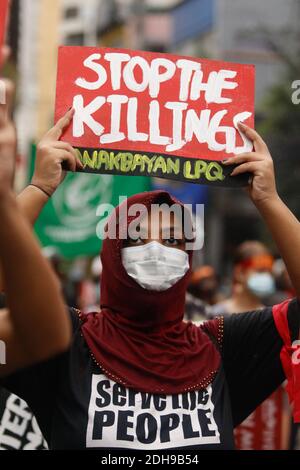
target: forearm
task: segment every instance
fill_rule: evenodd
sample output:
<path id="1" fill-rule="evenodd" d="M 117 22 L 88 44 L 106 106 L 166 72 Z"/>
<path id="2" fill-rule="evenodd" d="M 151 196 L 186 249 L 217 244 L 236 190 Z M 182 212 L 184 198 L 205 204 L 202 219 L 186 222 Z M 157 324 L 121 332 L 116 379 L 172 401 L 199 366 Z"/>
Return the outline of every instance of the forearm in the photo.
<path id="1" fill-rule="evenodd" d="M 49 199 L 47 195 L 42 191 L 34 186 L 28 186 L 18 195 L 17 199 L 18 205 L 23 215 L 29 223 L 33 226 L 38 218 L 42 210 L 48 201 Z"/>
<path id="2" fill-rule="evenodd" d="M 33 236 L 29 225 L 22 215 L 12 194 L 0 199 L 0 215 L 1 219 L 0 242 L 0 257 L 11 321 L 15 332 L 20 341 L 24 350 L 32 360 L 42 360 L 66 348 L 70 339 L 70 323 L 61 293 L 59 283 L 46 260 L 42 257 L 38 243 Z"/>
<path id="3" fill-rule="evenodd" d="M 300 223 L 297 219 L 284 203 L 279 197 L 275 197 L 257 207 L 267 225 L 286 265 L 290 277 L 299 299 L 300 299 L 300 264 L 299 260 L 300 254 Z"/>
<path id="4" fill-rule="evenodd" d="M 17 197 L 17 201 L 20 211 L 25 218 L 32 227 L 38 218 L 42 210 L 48 201 L 49 199 L 46 194 L 37 188 L 33 186 L 27 186 Z M 2 271 L 0 268 L 0 292 L 3 292 L 4 286 Z"/>

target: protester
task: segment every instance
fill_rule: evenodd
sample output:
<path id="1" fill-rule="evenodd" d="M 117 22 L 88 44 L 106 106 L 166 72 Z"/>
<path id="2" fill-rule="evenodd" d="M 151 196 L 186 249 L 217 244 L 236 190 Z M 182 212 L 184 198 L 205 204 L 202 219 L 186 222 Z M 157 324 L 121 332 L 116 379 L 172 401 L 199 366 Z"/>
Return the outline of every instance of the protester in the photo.
<path id="1" fill-rule="evenodd" d="M 192 272 L 188 286 L 186 295 L 185 318 L 192 321 L 202 321 L 206 319 L 209 308 L 209 306 L 217 303 L 220 298 L 220 294 L 218 293 L 219 283 L 216 272 L 213 267 L 204 265 L 198 268 Z"/>
<path id="2" fill-rule="evenodd" d="M 92 260 L 90 267 L 89 277 L 83 283 L 80 294 L 81 308 L 86 313 L 95 311 L 99 310 L 100 300 L 100 295 L 99 280 L 101 280 L 102 268 L 102 264 L 99 255 Z"/>
<path id="3" fill-rule="evenodd" d="M 186 294 L 185 303 L 185 319 L 189 321 L 198 322 L 202 322 L 208 318 L 208 305 L 206 304 L 201 300 L 193 295 L 187 290 Z"/>
<path id="4" fill-rule="evenodd" d="M 300 309 L 297 299 L 281 305 L 210 321 L 200 327 L 183 320 L 185 296 L 191 268 L 192 252 L 188 249 L 181 217 L 172 216 L 167 224 L 164 217 L 152 217 L 153 203 L 172 205 L 177 203 L 167 192 L 159 191 L 136 195 L 127 200 L 128 211 L 136 204 L 143 205 L 145 211 L 137 226 L 140 236 L 128 237 L 128 224 L 136 221 L 136 217 L 124 217 L 123 206 L 118 208 L 108 222 L 107 233 L 112 233 L 118 228 L 117 237 L 109 236 L 104 240 L 102 249 L 101 312 L 85 315 L 70 309 L 74 335 L 69 351 L 57 358 L 7 378 L 4 383 L 8 389 L 26 399 L 33 411 L 51 449 L 75 448 L 188 449 L 234 449 L 233 427 L 239 424 L 268 396 L 284 381 L 284 374 L 280 358 L 281 350 L 286 351 L 284 366 L 291 382 L 298 379 L 297 368 L 292 364 L 288 351 L 289 342 L 299 337 Z M 300 268 L 296 254 L 300 251 L 300 224 L 280 199 L 276 190 L 272 159 L 265 144 L 256 132 L 243 125 L 240 129 L 254 142 L 255 152 L 237 156 L 226 162 L 237 165 L 232 175 L 251 172 L 253 177 L 249 187 L 249 194 L 268 226 L 285 262 L 296 293 L 300 297 Z M 65 126 L 56 125 L 39 148 L 37 167 L 33 180 L 38 188 L 27 189 L 19 199 L 31 221 L 40 211 L 47 193 L 52 194 L 62 179 L 61 161 L 64 157 L 71 162 L 73 151 L 63 149 L 61 157 L 57 151 L 59 138 Z M 300 420 L 299 401 L 295 399 L 295 417 Z M 296 397 L 290 387 L 291 399 Z"/>
<path id="5" fill-rule="evenodd" d="M 207 317 L 219 315 L 230 315 L 239 312 L 247 312 L 261 309 L 268 305 L 271 297 L 275 298 L 275 281 L 273 275 L 274 260 L 268 248 L 262 243 L 254 240 L 244 242 L 238 246 L 234 257 L 232 289 L 232 296 L 207 310 Z M 287 424 L 290 420 L 290 412 L 282 385 L 256 409 L 235 431 L 235 439 L 237 447 L 242 450 L 287 450 L 289 445 L 290 430 Z"/>
<path id="6" fill-rule="evenodd" d="M 101 267 L 99 267 L 99 256 L 93 260 L 81 259 L 85 261 L 84 269 L 82 269 L 82 277 L 78 291 L 78 300 L 79 310 L 86 312 L 96 311 L 99 307 L 100 301 L 100 293 L 99 282 L 101 274 Z M 97 265 L 95 262 L 96 259 Z"/>
<path id="7" fill-rule="evenodd" d="M 76 283 L 72 279 L 66 269 L 64 259 L 57 248 L 52 246 L 48 246 L 41 249 L 44 256 L 49 262 L 53 271 L 56 275 L 60 283 L 61 288 L 64 300 L 67 305 L 77 306 L 77 300 Z"/>
<path id="8" fill-rule="evenodd" d="M 267 299 L 275 293 L 275 282 L 272 272 L 274 259 L 268 249 L 263 243 L 254 240 L 252 241 L 247 241 L 238 246 L 235 254 L 234 261 L 232 285 L 232 293 L 231 297 L 218 303 L 209 310 L 213 316 L 230 314 L 240 312 L 245 312 L 259 309 L 268 304 Z"/>
<path id="9" fill-rule="evenodd" d="M 217 274 L 212 266 L 204 265 L 195 270 L 192 274 L 190 280 L 188 290 L 191 294 L 203 301 L 209 305 L 213 305 L 217 303 L 220 299 L 219 288 L 219 282 Z"/>
<path id="10" fill-rule="evenodd" d="M 59 285 L 47 262 L 42 255 L 40 249 L 31 232 L 28 222 L 24 219 L 16 202 L 12 189 L 16 151 L 16 135 L 14 126 L 10 116 L 13 91 L 13 85 L 9 80 L 5 82 L 6 91 L 5 104 L 0 104 L 0 216 L 1 220 L 0 237 L 0 259 L 2 275 L 5 288 L 7 309 L 0 309 L 0 329 L 1 351 L 5 353 L 0 362 L 0 377 L 10 374 L 16 370 L 28 366 L 32 363 L 46 360 L 51 356 L 61 353 L 70 346 L 70 323 L 60 291 Z"/>

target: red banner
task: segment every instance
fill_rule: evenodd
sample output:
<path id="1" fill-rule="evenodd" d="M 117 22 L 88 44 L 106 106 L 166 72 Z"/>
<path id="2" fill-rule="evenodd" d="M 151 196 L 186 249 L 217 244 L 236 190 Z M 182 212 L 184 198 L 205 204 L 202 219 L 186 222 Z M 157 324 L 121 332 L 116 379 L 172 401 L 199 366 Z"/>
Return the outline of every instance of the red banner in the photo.
<path id="1" fill-rule="evenodd" d="M 284 419 L 284 391 L 283 387 L 280 387 L 267 399 L 239 426 L 235 430 L 235 437 L 236 447 L 241 450 L 279 450 L 283 449 L 284 435 L 283 437 L 284 429 L 283 423 Z"/>
<path id="2" fill-rule="evenodd" d="M 144 174 L 188 181 L 232 185 L 237 182 L 234 178 L 230 179 L 220 161 L 229 156 L 252 150 L 252 144 L 237 129 L 237 122 L 242 121 L 254 126 L 254 88 L 255 73 L 254 66 L 156 53 L 118 49 L 79 47 L 61 47 L 59 51 L 56 108 L 56 121 L 72 106 L 76 109 L 73 124 L 63 138 L 77 148 L 86 170 L 102 173 Z"/>

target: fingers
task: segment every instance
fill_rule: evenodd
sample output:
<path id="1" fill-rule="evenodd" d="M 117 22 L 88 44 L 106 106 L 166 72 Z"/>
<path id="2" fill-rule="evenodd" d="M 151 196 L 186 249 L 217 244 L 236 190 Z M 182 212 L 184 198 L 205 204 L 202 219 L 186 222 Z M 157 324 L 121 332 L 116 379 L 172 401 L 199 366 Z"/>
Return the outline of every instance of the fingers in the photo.
<path id="1" fill-rule="evenodd" d="M 0 124 L 1 126 L 7 121 L 10 116 L 12 109 L 14 95 L 15 89 L 14 85 L 12 81 L 7 79 L 1 79 L 0 82 Z"/>
<path id="2" fill-rule="evenodd" d="M 69 152 L 65 150 L 61 150 L 60 153 L 60 162 L 62 163 L 66 163 L 66 165 L 64 165 L 65 169 L 67 169 L 70 171 L 75 172 L 77 168 L 77 164 L 76 160 L 73 155 Z"/>
<path id="3" fill-rule="evenodd" d="M 47 147 L 51 146 L 54 151 L 59 152 L 59 159 L 61 163 L 66 162 L 63 168 L 74 172 L 78 169 L 83 169 L 83 165 L 79 159 L 76 150 L 69 143 L 65 142 L 59 140 L 66 129 L 70 124 L 73 118 L 75 110 L 72 108 L 59 120 L 57 122 L 53 128 L 49 130 L 47 134 L 43 137 L 43 142 Z M 49 140 L 51 143 L 50 145 Z"/>
<path id="4" fill-rule="evenodd" d="M 260 135 L 253 129 L 241 122 L 239 122 L 238 125 L 239 129 L 253 142 L 254 146 L 256 152 L 260 152 L 263 153 L 269 150 L 266 144 Z"/>
<path id="5" fill-rule="evenodd" d="M 248 152 L 250 153 L 246 153 L 240 154 L 222 161 L 223 165 L 232 165 L 246 163 L 244 162 L 260 161 L 264 160 L 264 157 L 260 154 L 253 152 Z"/>
<path id="6" fill-rule="evenodd" d="M 252 173 L 254 173 L 259 170 L 260 167 L 258 162 L 249 162 L 240 165 L 234 169 L 230 176 L 236 176 L 247 172 Z"/>
<path id="7" fill-rule="evenodd" d="M 67 112 L 61 119 L 59 119 L 53 128 L 49 130 L 45 137 L 49 140 L 59 140 L 64 131 L 70 124 L 73 118 L 75 110 L 73 108 Z"/>
<path id="8" fill-rule="evenodd" d="M 77 158 L 77 153 L 75 149 L 69 143 L 61 141 L 57 141 L 52 147 L 58 150 L 65 150 L 69 152 L 73 155 L 76 160 Z"/>
<path id="9" fill-rule="evenodd" d="M 66 162 L 66 165 L 64 165 L 64 169 L 66 169 L 72 171 L 83 169 L 83 165 L 77 155 L 76 150 L 72 148 L 71 152 L 67 147 L 65 148 L 56 148 L 56 149 L 59 153 L 59 158 L 61 162 Z"/>
<path id="10" fill-rule="evenodd" d="M 71 171 L 75 171 L 78 169 L 83 169 L 83 165 L 78 157 L 77 151 L 69 144 L 65 142 L 59 141 L 57 142 L 56 142 L 53 148 L 54 148 L 59 151 L 61 151 L 68 152 L 75 163 L 75 170 L 71 170 Z M 70 169 L 74 167 L 73 163 L 70 168 Z M 62 161 L 66 161 L 65 157 Z M 65 153 L 61 154 L 65 156 Z M 69 169 L 69 164 L 68 167 Z"/>

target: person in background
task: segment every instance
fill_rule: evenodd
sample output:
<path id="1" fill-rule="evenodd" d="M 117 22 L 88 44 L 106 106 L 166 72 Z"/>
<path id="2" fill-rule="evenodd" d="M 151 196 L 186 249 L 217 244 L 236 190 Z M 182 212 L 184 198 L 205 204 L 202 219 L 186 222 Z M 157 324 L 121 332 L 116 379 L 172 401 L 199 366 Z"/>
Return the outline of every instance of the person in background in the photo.
<path id="1" fill-rule="evenodd" d="M 215 304 L 221 300 L 221 296 L 218 292 L 219 288 L 219 281 L 216 273 L 213 267 L 205 265 L 194 270 L 191 276 L 187 290 L 186 299 L 186 304 L 185 317 L 187 320 L 196 321 L 196 322 L 205 320 L 210 306 Z"/>
<path id="2" fill-rule="evenodd" d="M 254 241 L 246 241 L 237 247 L 234 260 L 232 294 L 230 298 L 215 305 L 208 312 L 208 316 L 230 315 L 239 312 L 246 312 L 263 309 L 267 305 L 273 305 L 285 299 L 276 298 L 276 289 L 273 271 L 274 260 L 268 249 L 262 242 Z M 242 450 L 285 450 L 289 448 L 290 424 L 291 419 L 287 397 L 282 385 L 256 409 L 235 431 L 236 446 Z M 272 421 L 270 417 L 272 409 Z"/>
<path id="3" fill-rule="evenodd" d="M 198 268 L 192 273 L 191 278 L 189 284 L 188 290 L 191 294 L 204 302 L 209 305 L 213 305 L 217 303 L 222 299 L 219 293 L 219 280 L 216 272 L 213 266 L 205 265 Z"/>
<path id="4" fill-rule="evenodd" d="M 82 281 L 80 286 L 79 299 L 80 310 L 87 313 L 99 310 L 100 300 L 100 287 L 99 282 L 101 279 L 102 269 L 102 265 L 100 257 L 96 257 L 90 262 L 89 272 L 89 276 Z"/>
<path id="5" fill-rule="evenodd" d="M 76 286 L 70 278 L 69 274 L 66 269 L 65 265 L 64 260 L 58 248 L 54 246 L 47 246 L 42 249 L 43 255 L 49 262 L 60 283 L 63 295 L 66 305 L 71 305 L 77 308 L 77 297 Z"/>
<path id="6" fill-rule="evenodd" d="M 231 297 L 218 303 L 210 309 L 209 316 L 228 315 L 234 313 L 251 311 L 261 309 L 267 304 L 266 300 L 275 292 L 275 281 L 272 271 L 274 260 L 268 248 L 262 243 L 258 241 L 246 241 L 237 247 L 234 259 L 234 263 L 232 285 L 232 293 Z"/>

